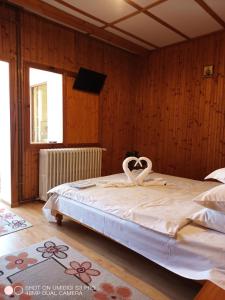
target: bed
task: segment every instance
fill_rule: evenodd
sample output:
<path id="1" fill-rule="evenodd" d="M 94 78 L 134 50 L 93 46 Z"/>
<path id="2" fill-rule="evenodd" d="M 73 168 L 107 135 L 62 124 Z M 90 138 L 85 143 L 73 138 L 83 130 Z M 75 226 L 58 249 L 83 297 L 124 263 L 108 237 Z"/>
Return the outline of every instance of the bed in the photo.
<path id="1" fill-rule="evenodd" d="M 109 176 L 91 179 L 97 186 L 82 190 L 78 190 L 70 183 L 61 185 L 50 190 L 50 197 L 43 209 L 44 213 L 49 221 L 55 221 L 55 215 L 60 224 L 63 214 L 89 227 L 122 244 L 171 271 L 181 276 L 195 280 L 208 280 L 225 290 L 225 234 L 191 224 L 186 217 L 199 209 L 199 205 L 193 203 L 192 199 L 199 194 L 220 184 L 215 182 L 204 182 L 156 173 L 149 174 L 150 180 L 160 177 L 167 182 L 166 186 L 110 188 L 104 187 L 104 182 L 109 182 L 125 180 L 125 174 L 117 174 Z"/>

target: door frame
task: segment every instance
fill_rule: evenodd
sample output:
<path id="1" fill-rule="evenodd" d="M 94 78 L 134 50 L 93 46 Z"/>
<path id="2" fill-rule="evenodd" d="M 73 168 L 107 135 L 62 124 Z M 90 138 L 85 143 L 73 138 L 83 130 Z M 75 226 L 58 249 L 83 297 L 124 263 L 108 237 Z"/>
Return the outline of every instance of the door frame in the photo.
<path id="1" fill-rule="evenodd" d="M 9 59 L 3 55 L 0 55 L 0 61 L 4 61 L 9 63 L 9 78 L 10 100 L 10 134 L 11 156 L 11 207 L 15 207 L 19 206 L 19 202 L 18 187 L 19 183 L 18 181 L 19 177 L 18 168 L 18 143 L 19 145 L 18 136 L 18 113 L 17 90 L 17 68 L 16 59 L 14 58 Z"/>

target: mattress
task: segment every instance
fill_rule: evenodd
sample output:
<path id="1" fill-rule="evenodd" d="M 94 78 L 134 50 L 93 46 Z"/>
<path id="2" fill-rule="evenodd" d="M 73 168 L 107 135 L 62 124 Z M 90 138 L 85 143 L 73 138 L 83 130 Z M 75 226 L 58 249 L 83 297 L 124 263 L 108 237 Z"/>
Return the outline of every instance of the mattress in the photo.
<path id="1" fill-rule="evenodd" d="M 49 200 L 43 209 L 45 214 L 50 221 L 55 221 L 51 215 L 51 209 L 55 209 L 61 212 L 107 236 L 171 271 L 179 275 L 190 279 L 199 280 L 209 280 L 225 290 L 225 235 L 221 233 L 201 227 L 195 226 L 190 224 L 185 226 L 178 231 L 176 238 L 171 237 L 167 235 L 159 233 L 133 222 L 108 213 L 80 202 L 75 201 L 64 196 L 55 194 Z M 211 184 L 207 186 L 210 188 Z"/>

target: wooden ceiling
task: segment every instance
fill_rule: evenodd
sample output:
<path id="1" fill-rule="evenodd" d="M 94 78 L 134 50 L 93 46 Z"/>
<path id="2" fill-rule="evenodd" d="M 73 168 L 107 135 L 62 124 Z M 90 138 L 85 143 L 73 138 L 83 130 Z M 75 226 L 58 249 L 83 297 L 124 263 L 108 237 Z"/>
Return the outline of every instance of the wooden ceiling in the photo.
<path id="1" fill-rule="evenodd" d="M 28 10 L 70 27 L 134 53 L 142 54 L 148 51 L 208 34 L 225 28 L 225 0 L 28 0 L 9 0 L 13 3 L 23 7 Z"/>

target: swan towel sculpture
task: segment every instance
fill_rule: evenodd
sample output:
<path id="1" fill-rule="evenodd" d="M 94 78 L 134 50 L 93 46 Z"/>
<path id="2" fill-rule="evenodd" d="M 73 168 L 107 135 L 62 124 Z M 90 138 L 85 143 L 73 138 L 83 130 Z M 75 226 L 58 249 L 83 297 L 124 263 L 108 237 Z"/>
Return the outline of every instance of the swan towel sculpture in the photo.
<path id="1" fill-rule="evenodd" d="M 152 172 L 152 163 L 150 159 L 146 157 L 139 157 L 141 158 L 133 157 L 129 157 L 124 160 L 122 165 L 124 172 L 125 173 L 127 177 L 127 181 L 115 182 L 107 182 L 102 185 L 105 187 L 122 187 L 143 186 L 145 187 L 150 186 L 162 186 L 166 185 L 166 181 L 165 181 L 161 178 L 156 178 L 153 180 L 148 181 L 144 181 L 148 175 Z M 147 163 L 147 167 L 136 177 L 130 170 L 128 166 L 129 162 L 132 162 L 130 161 L 135 161 L 135 166 L 139 165 L 142 166 L 142 161 L 144 161 Z"/>

